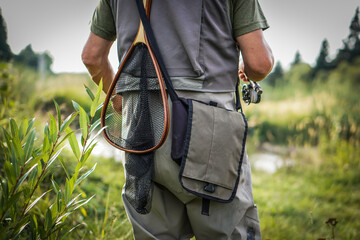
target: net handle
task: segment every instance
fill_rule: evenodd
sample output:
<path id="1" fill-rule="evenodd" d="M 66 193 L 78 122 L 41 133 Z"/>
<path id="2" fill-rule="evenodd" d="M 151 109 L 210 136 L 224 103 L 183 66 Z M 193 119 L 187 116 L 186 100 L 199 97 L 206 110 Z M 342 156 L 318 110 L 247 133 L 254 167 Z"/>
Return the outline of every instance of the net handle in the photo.
<path id="1" fill-rule="evenodd" d="M 140 17 L 142 24 L 144 27 L 149 44 L 156 58 L 162 73 L 167 89 L 169 95 L 172 101 L 178 100 L 178 96 L 173 87 L 172 82 L 166 68 L 156 40 L 155 36 L 153 32 L 143 4 L 142 0 L 136 0 L 137 5 Z"/>
<path id="2" fill-rule="evenodd" d="M 102 132 L 104 137 L 112 146 L 121 150 L 133 153 L 145 153 L 153 151 L 160 147 L 165 141 L 167 137 L 169 131 L 170 121 L 169 110 L 166 91 L 163 81 L 161 79 L 163 79 L 162 72 L 156 60 L 157 59 L 152 50 L 146 32 L 145 32 L 141 22 L 140 21 L 138 32 L 136 37 L 131 47 L 127 53 L 124 59 L 121 63 L 115 76 L 105 98 L 101 115 L 101 126 L 104 127 L 107 125 L 105 124 L 106 118 L 106 111 L 107 107 L 110 103 L 111 98 L 114 96 L 113 94 L 117 81 L 116 81 L 120 76 L 121 73 L 124 66 L 131 54 L 132 50 L 137 44 L 144 43 L 149 46 L 149 52 L 154 64 L 155 71 L 156 71 L 158 76 L 160 76 L 159 83 L 161 91 L 162 98 L 164 109 L 164 131 L 162 136 L 158 144 L 152 148 L 145 150 L 136 150 L 126 149 L 122 147 L 117 145 L 107 136 L 106 131 Z M 150 15 L 151 0 L 143 0 L 146 6 L 145 18 L 149 17 Z"/>

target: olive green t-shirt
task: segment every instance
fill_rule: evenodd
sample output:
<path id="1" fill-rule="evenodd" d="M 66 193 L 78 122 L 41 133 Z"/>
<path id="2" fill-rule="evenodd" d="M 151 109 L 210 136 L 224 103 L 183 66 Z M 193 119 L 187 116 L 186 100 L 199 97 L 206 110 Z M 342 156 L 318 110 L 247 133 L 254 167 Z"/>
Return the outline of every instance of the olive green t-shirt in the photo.
<path id="1" fill-rule="evenodd" d="M 234 37 L 240 36 L 255 30 L 261 29 L 266 30 L 269 26 L 264 15 L 262 10 L 257 0 L 228 0 L 229 11 L 229 15 L 232 26 L 233 32 Z M 99 4 L 95 10 L 92 18 L 91 27 L 91 31 L 98 36 L 107 40 L 112 41 L 116 40 L 116 31 L 115 22 L 112 13 L 110 5 L 110 0 L 100 0 Z"/>

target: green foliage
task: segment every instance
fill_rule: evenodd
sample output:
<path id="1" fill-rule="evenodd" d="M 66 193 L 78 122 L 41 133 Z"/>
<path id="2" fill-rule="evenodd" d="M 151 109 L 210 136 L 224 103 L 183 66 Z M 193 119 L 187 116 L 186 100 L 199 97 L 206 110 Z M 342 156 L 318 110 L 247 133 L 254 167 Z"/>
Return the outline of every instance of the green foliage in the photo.
<path id="1" fill-rule="evenodd" d="M 302 62 L 302 60 L 301 55 L 299 51 L 297 51 L 294 58 L 293 62 L 290 64 L 293 66 Z"/>
<path id="2" fill-rule="evenodd" d="M 358 220 L 360 205 L 360 194 L 358 190 L 360 183 L 357 169 L 349 169 L 344 172 L 328 167 L 318 169 L 311 166 L 301 168 L 297 166 L 290 166 L 272 175 L 261 172 L 253 172 L 253 189 L 255 200 L 258 206 L 263 239 L 317 239 L 321 238 L 332 239 L 332 234 L 331 229 L 325 222 L 330 218 L 336 218 L 338 222 L 335 231 L 335 239 L 350 240 L 360 238 L 360 224 Z"/>
<path id="3" fill-rule="evenodd" d="M 0 62 L 4 61 L 7 62 L 11 59 L 13 55 L 8 44 L 7 39 L 7 32 L 6 23 L 2 15 L 2 12 L 0 8 Z"/>
<path id="4" fill-rule="evenodd" d="M 121 162 L 114 161 L 114 159 L 101 157 L 97 157 L 98 165 L 96 170 L 82 186 L 85 194 L 91 194 L 92 192 L 96 192 L 96 196 L 87 208 L 87 217 L 85 220 L 87 227 L 87 231 L 91 234 L 87 234 L 87 238 L 96 240 L 101 239 L 120 239 L 129 240 L 133 239 L 132 232 L 132 227 L 125 213 L 125 209 L 121 198 L 123 185 L 125 180 L 124 170 Z"/>
<path id="5" fill-rule="evenodd" d="M 5 239 L 68 239 L 81 224 L 72 225 L 73 221 L 68 220 L 95 196 L 84 199 L 80 199 L 81 193 L 77 194 L 80 184 L 95 170 L 96 164 L 90 169 L 86 170 L 85 164 L 96 144 L 90 136 L 96 129 L 93 124 L 98 124 L 98 120 L 95 116 L 96 111 L 100 109 L 98 100 L 92 102 L 96 110 L 91 112 L 90 116 L 83 110 L 75 112 L 62 121 L 62 118 L 59 105 L 55 102 L 56 116 L 49 114 L 50 120 L 44 127 L 42 142 L 38 142 L 39 135 L 34 128 L 34 119 L 29 120 L 25 119 L 18 124 L 14 119 L 10 119 L 9 128 L 2 128 L 3 135 L 0 140 L 1 161 L 4 171 L 0 172 L 1 179 L 0 200 L 0 234 Z M 76 160 L 76 167 L 69 169 L 61 157 L 66 139 L 68 140 Z M 80 114 L 81 140 L 81 150 L 73 131 L 70 126 L 75 119 Z M 65 182 L 61 183 L 53 177 L 56 175 L 55 164 L 58 160 L 61 164 L 66 175 Z M 99 99 L 102 87 L 96 94 L 95 99 Z"/>
<path id="6" fill-rule="evenodd" d="M 321 44 L 320 52 L 319 55 L 316 60 L 316 65 L 314 70 L 317 71 L 323 69 L 328 69 L 329 67 L 329 43 L 327 39 L 324 39 Z"/>
<path id="7" fill-rule="evenodd" d="M 312 69 L 308 64 L 300 63 L 292 66 L 283 76 L 283 83 L 273 87 L 266 84 L 267 78 L 263 84 L 263 100 L 260 104 L 247 107 L 246 114 L 250 123 L 249 145 L 260 145 L 266 142 L 294 147 L 310 146 L 318 148 L 324 163 L 340 169 L 345 169 L 353 167 L 360 168 L 360 122 L 360 107 L 357 93 L 360 89 L 360 57 L 352 62 L 343 62 L 332 70 L 318 72 L 315 78 L 311 78 Z"/>
<path id="8" fill-rule="evenodd" d="M 277 85 L 282 84 L 284 71 L 283 70 L 282 66 L 280 62 L 277 62 L 274 68 L 274 69 L 269 75 L 266 79 L 266 81 L 270 86 L 274 86 Z"/>
<path id="9" fill-rule="evenodd" d="M 14 56 L 14 61 L 17 63 L 22 64 L 32 69 L 37 71 L 41 71 L 51 73 L 51 66 L 53 62 L 53 60 L 51 56 L 47 52 L 43 53 L 35 53 L 32 48 L 31 45 L 27 45 L 23 50 L 21 50 L 19 54 Z"/>

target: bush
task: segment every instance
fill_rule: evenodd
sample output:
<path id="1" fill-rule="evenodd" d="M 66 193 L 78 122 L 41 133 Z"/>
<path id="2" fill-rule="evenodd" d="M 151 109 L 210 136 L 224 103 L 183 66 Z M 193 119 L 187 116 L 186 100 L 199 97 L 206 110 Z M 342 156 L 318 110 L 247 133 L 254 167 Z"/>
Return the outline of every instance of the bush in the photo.
<path id="1" fill-rule="evenodd" d="M 18 125 L 14 119 L 10 119 L 10 129 L 2 128 L 3 135 L 0 140 L 0 163 L 2 171 L 0 173 L 0 235 L 5 239 L 71 239 L 77 227 L 82 226 L 82 222 L 75 221 L 78 211 L 95 196 L 83 200 L 78 190 L 80 184 L 94 171 L 96 164 L 88 171 L 84 166 L 96 144 L 95 139 L 102 129 L 94 136 L 90 137 L 100 123 L 100 119 L 94 115 L 101 109 L 99 98 L 102 90 L 102 83 L 100 83 L 95 97 L 87 88 L 92 101 L 89 115 L 78 103 L 72 102 L 76 111 L 62 121 L 59 105 L 55 102 L 57 118 L 50 114 L 50 122 L 44 127 L 42 143 L 38 143 L 39 134 L 34 127 L 34 119 L 29 120 L 25 119 Z M 74 169 L 70 169 L 61 156 L 66 139 L 70 144 L 73 155 L 77 161 Z M 66 176 L 65 181 L 60 184 L 53 176 L 56 172 L 55 161 L 60 163 Z M 75 135 L 75 131 L 71 129 L 70 125 L 78 115 L 81 134 L 81 149 Z"/>

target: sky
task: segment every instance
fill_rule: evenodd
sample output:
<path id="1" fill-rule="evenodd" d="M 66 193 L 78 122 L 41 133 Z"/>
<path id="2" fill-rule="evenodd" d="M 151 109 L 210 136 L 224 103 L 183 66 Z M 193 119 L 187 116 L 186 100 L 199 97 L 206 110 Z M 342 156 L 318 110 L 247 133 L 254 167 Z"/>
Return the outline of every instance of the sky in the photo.
<path id="1" fill-rule="evenodd" d="M 47 51 L 55 59 L 52 66 L 53 72 L 87 72 L 81 61 L 81 51 L 90 32 L 90 21 L 94 10 L 99 0 L 0 0 L 0 6 L 2 10 L 2 14 L 7 24 L 8 34 L 8 42 L 12 51 L 17 54 L 30 43 L 34 51 L 40 53 Z M 350 23 L 355 13 L 356 7 L 360 6 L 360 0 L 258 0 L 268 21 L 270 28 L 264 32 L 265 38 L 272 49 L 276 62 L 280 62 L 284 68 L 288 67 L 294 58 L 296 51 L 300 51 L 303 61 L 313 65 L 319 52 L 321 43 L 325 38 L 329 41 L 330 55 L 335 55 L 338 49 L 343 47 L 342 40 L 348 36 Z M 110 54 L 110 59 L 114 69 L 118 66 L 115 43 Z"/>

